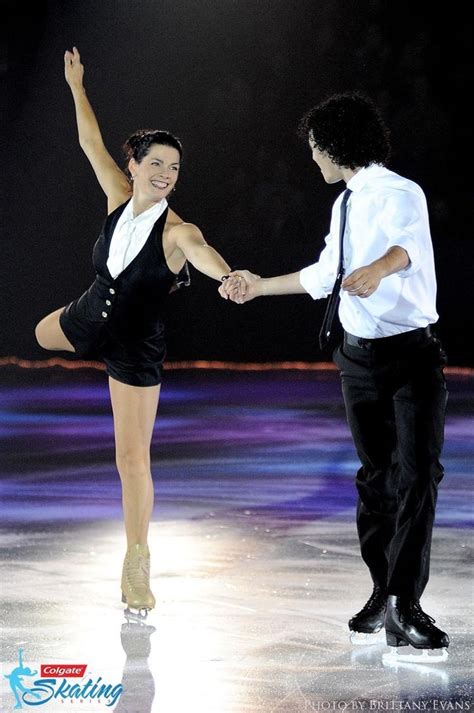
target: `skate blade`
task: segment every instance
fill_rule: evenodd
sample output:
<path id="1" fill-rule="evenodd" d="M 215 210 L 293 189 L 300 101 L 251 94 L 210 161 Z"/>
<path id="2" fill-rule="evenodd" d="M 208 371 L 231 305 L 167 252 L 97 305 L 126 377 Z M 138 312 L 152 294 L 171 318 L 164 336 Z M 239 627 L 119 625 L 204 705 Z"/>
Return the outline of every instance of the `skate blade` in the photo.
<path id="1" fill-rule="evenodd" d="M 137 608 L 131 608 L 128 606 L 124 611 L 124 615 L 128 621 L 134 621 L 143 622 L 147 619 L 148 613 L 150 609 L 144 607 L 136 609 Z"/>
<path id="2" fill-rule="evenodd" d="M 354 631 L 351 632 L 349 637 L 352 644 L 356 646 L 371 646 L 379 644 L 385 642 L 384 629 L 382 628 L 379 632 L 373 633 L 356 632 Z"/>
<path id="3" fill-rule="evenodd" d="M 397 647 L 390 647 L 390 652 L 382 655 L 383 663 L 392 664 L 404 663 L 423 664 L 429 664 L 440 663 L 446 661 L 448 657 L 448 652 L 447 648 L 437 649 L 420 649 L 419 653 L 399 654 Z"/>
<path id="4" fill-rule="evenodd" d="M 124 610 L 124 615 L 126 622 L 121 626 L 125 627 L 130 626 L 137 627 L 152 633 L 156 630 L 155 627 L 147 623 L 147 615 L 142 615 L 138 612 L 134 612 L 128 608 Z"/>

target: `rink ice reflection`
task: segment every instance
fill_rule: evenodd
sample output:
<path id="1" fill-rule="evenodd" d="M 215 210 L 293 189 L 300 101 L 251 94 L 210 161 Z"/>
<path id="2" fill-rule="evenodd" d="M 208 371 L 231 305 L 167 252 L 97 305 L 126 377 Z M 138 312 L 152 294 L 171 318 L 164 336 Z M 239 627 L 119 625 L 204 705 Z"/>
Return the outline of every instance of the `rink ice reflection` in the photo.
<path id="1" fill-rule="evenodd" d="M 471 699 L 472 580 L 471 567 L 472 463 L 473 381 L 451 382 L 444 462 L 447 474 L 441 485 L 433 545 L 431 577 L 421 605 L 451 637 L 450 656 L 443 665 L 383 664 L 384 640 L 372 647 L 353 647 L 348 640 L 347 619 L 364 604 L 372 587 L 359 555 L 354 520 L 354 474 L 357 462 L 345 421 L 336 374 L 255 374 L 167 373 L 152 449 L 156 507 L 150 532 L 152 586 L 158 605 L 143 623 L 126 620 L 120 598 L 120 576 L 124 547 L 119 480 L 113 465 L 113 435 L 107 388 L 102 373 L 66 374 L 5 381 L 4 392 L 0 557 L 2 566 L 1 595 L 2 654 L 1 711 L 13 710 L 14 700 L 6 677 L 18 662 L 18 648 L 23 647 L 25 663 L 34 671 L 46 663 L 82 663 L 88 666 L 85 676 L 125 686 L 117 704 L 65 699 L 34 708 L 41 711 L 120 711 L 130 713 L 259 713 L 335 710 L 468 710 Z"/>

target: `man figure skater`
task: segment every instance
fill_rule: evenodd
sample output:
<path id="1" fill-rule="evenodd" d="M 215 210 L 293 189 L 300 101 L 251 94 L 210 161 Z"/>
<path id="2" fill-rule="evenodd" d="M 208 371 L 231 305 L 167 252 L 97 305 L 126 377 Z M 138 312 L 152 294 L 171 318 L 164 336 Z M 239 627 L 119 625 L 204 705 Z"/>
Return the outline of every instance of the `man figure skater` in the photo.
<path id="1" fill-rule="evenodd" d="M 369 569 L 375 587 L 365 606 L 349 620 L 350 631 L 371 635 L 385 626 L 387 644 L 394 647 L 410 645 L 418 649 L 446 649 L 449 639 L 422 610 L 419 601 L 429 578 L 430 549 L 438 486 L 444 472 L 439 460 L 442 451 L 447 393 L 443 371 L 446 356 L 430 328 L 436 321 L 436 279 L 426 200 L 421 187 L 384 167 L 390 152 L 389 134 L 373 102 L 357 93 L 335 95 L 307 112 L 300 125 L 300 133 L 309 143 L 313 159 L 329 185 L 343 180 L 347 187 L 334 203 L 329 234 L 318 262 L 295 273 L 264 279 L 243 270 L 232 273 L 219 289 L 222 296 L 241 303 L 259 296 L 308 292 L 315 300 L 331 294 L 329 312 L 335 312 L 340 294 L 339 315 L 344 331 L 343 341 L 333 354 L 340 373 L 347 418 L 361 465 L 355 482 L 358 490 L 357 527 L 362 557 Z M 324 344 L 331 332 L 331 315 L 327 315 L 320 338 Z"/>

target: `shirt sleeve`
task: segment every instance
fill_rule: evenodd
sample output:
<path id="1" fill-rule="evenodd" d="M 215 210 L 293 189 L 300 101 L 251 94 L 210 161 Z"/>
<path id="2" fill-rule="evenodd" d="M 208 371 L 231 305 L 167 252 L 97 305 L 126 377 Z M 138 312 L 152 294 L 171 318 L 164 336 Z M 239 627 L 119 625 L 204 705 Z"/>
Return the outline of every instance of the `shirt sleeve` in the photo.
<path id="1" fill-rule="evenodd" d="M 317 262 L 309 266 L 302 269 L 299 277 L 301 286 L 310 294 L 313 299 L 325 298 L 332 290 L 336 277 L 337 266 L 336 261 L 337 257 L 334 250 L 334 241 L 330 233 L 325 240 L 325 246 L 321 253 Z"/>
<path id="2" fill-rule="evenodd" d="M 300 272 L 300 283 L 305 290 L 310 294 L 313 299 L 318 299 L 326 297 L 332 290 L 336 277 L 339 253 L 339 221 L 340 205 L 342 198 L 342 193 L 340 197 L 334 204 L 332 210 L 329 234 L 325 237 L 325 246 L 322 251 L 317 262 L 307 267 L 303 268 Z"/>
<path id="3" fill-rule="evenodd" d="M 397 273 L 400 277 L 408 277 L 415 273 L 420 267 L 422 259 L 422 253 L 425 235 L 430 233 L 426 217 L 426 209 L 420 196 L 407 191 L 398 190 L 393 192 L 384 199 L 384 204 L 379 214 L 379 224 L 380 228 L 387 238 L 387 248 L 398 246 L 406 250 L 410 260 L 409 265 Z"/>

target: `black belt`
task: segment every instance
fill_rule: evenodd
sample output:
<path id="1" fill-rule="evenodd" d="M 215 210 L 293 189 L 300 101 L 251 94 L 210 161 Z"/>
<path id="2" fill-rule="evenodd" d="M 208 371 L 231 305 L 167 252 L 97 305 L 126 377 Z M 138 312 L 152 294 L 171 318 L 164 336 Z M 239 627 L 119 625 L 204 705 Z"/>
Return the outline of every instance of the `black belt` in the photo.
<path id="1" fill-rule="evenodd" d="M 376 338 L 370 339 L 358 337 L 344 331 L 344 343 L 349 346 L 367 350 L 374 349 L 382 347 L 387 348 L 408 344 L 423 340 L 423 338 L 430 337 L 432 333 L 430 325 L 424 328 L 420 328 L 387 337 Z"/>

